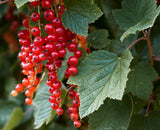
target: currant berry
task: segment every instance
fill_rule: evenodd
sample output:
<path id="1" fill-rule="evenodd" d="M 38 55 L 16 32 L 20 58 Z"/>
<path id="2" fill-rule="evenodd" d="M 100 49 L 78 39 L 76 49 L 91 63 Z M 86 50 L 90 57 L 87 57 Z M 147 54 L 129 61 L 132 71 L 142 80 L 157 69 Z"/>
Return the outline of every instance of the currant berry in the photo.
<path id="1" fill-rule="evenodd" d="M 69 97 L 71 98 L 75 98 L 76 96 L 76 92 L 72 90 L 70 90 L 69 93 Z"/>
<path id="2" fill-rule="evenodd" d="M 31 105 L 33 101 L 32 102 L 32 98 L 27 98 L 26 97 L 25 102 L 27 105 Z"/>
<path id="3" fill-rule="evenodd" d="M 78 121 L 74 121 L 74 125 L 77 129 L 78 128 L 81 126 L 81 122 L 77 120 Z"/>
<path id="4" fill-rule="evenodd" d="M 31 30 L 31 34 L 34 36 L 38 36 L 40 33 L 40 29 L 37 27 L 32 27 Z"/>
<path id="5" fill-rule="evenodd" d="M 52 87 L 49 87 L 49 93 L 52 94 L 53 94 L 53 91 L 56 90 Z"/>
<path id="6" fill-rule="evenodd" d="M 15 97 L 19 94 L 18 93 L 16 90 L 12 90 L 11 93 L 12 96 Z"/>
<path id="7" fill-rule="evenodd" d="M 58 89 L 54 90 L 53 93 L 54 97 L 56 97 L 56 98 L 61 96 L 61 91 Z"/>
<path id="8" fill-rule="evenodd" d="M 78 120 L 79 117 L 78 113 L 71 113 L 70 118 L 72 118 L 70 119 L 74 121 Z"/>
<path id="9" fill-rule="evenodd" d="M 29 83 L 29 82 L 28 78 L 24 78 L 22 81 L 22 83 L 24 87 L 28 87 Z"/>
<path id="10" fill-rule="evenodd" d="M 52 86 L 56 89 L 62 88 L 61 87 L 62 85 L 60 81 L 54 81 L 53 85 Z"/>
<path id="11" fill-rule="evenodd" d="M 49 9 L 51 5 L 51 2 L 48 0 L 42 0 L 41 4 L 42 8 L 47 9 Z"/>
<path id="12" fill-rule="evenodd" d="M 59 52 L 59 56 L 63 58 L 64 56 L 65 58 L 65 56 L 67 53 L 68 52 L 64 49 L 62 49 L 57 52 Z"/>
<path id="13" fill-rule="evenodd" d="M 48 100 L 49 100 L 50 103 L 52 103 L 56 102 L 56 98 L 52 95 L 51 95 Z"/>
<path id="14" fill-rule="evenodd" d="M 32 1 L 30 2 L 31 6 L 35 7 L 39 5 L 40 3 L 40 1 L 38 0 L 34 1 Z"/>
<path id="15" fill-rule="evenodd" d="M 15 88 L 17 92 L 22 92 L 23 90 L 23 85 L 21 84 L 17 84 Z"/>
<path id="16" fill-rule="evenodd" d="M 53 74 L 49 76 L 49 80 L 52 82 L 56 82 L 57 83 L 56 79 L 57 81 L 57 75 L 55 74 Z"/>
<path id="17" fill-rule="evenodd" d="M 27 18 L 23 20 L 23 26 L 27 28 L 29 28 L 29 18 Z"/>
<path id="18" fill-rule="evenodd" d="M 44 28 L 44 31 L 49 34 L 53 33 L 54 29 L 54 26 L 51 24 L 46 24 Z"/>
<path id="19" fill-rule="evenodd" d="M 64 32 L 64 28 L 60 27 L 58 28 L 56 28 L 55 32 L 57 35 L 58 36 L 63 36 Z"/>
<path id="20" fill-rule="evenodd" d="M 81 58 L 83 53 L 82 52 L 81 50 L 78 50 L 74 52 L 74 54 L 77 58 Z"/>
<path id="21" fill-rule="evenodd" d="M 68 51 L 73 52 L 75 52 L 77 49 L 77 44 L 72 42 L 73 43 L 69 43 L 68 46 Z"/>
<path id="22" fill-rule="evenodd" d="M 58 109 L 59 105 L 57 102 L 53 102 L 52 104 L 51 102 L 51 108 L 55 110 Z"/>
<path id="23" fill-rule="evenodd" d="M 80 101 L 77 99 L 75 99 L 73 100 L 73 104 L 75 107 L 79 107 L 80 105 Z"/>
<path id="24" fill-rule="evenodd" d="M 51 34 L 47 36 L 48 43 L 53 43 L 57 42 L 57 35 L 55 34 Z"/>
<path id="25" fill-rule="evenodd" d="M 75 56 L 71 56 L 70 58 L 69 56 L 68 63 L 68 64 L 72 66 L 76 66 L 78 63 L 78 58 Z"/>
<path id="26" fill-rule="evenodd" d="M 37 36 L 36 38 L 35 36 L 34 43 L 34 44 L 38 46 L 42 46 L 44 42 L 44 41 L 43 37 L 39 36 Z"/>
<path id="27" fill-rule="evenodd" d="M 62 108 L 58 108 L 56 111 L 56 112 L 58 115 L 62 115 L 63 113 L 63 109 Z"/>
<path id="28" fill-rule="evenodd" d="M 60 18 L 56 17 L 52 20 L 53 25 L 56 26 L 61 26 L 62 24 L 62 22 Z"/>
<path id="29" fill-rule="evenodd" d="M 37 21 L 41 18 L 40 17 L 39 13 L 35 12 L 34 11 L 31 15 L 31 20 L 33 21 Z"/>
<path id="30" fill-rule="evenodd" d="M 72 66 L 68 68 L 68 71 L 70 75 L 76 75 L 78 71 L 76 67 L 74 66 Z"/>
<path id="31" fill-rule="evenodd" d="M 59 53 L 57 51 L 53 51 L 51 54 L 51 56 L 54 58 L 52 59 L 57 59 L 59 57 Z"/>
<path id="32" fill-rule="evenodd" d="M 77 113 L 78 111 L 77 107 L 71 106 L 68 108 L 69 113 Z"/>
<path id="33" fill-rule="evenodd" d="M 54 19 L 55 15 L 53 11 L 51 10 L 46 10 L 44 13 L 44 18 L 48 21 L 52 21 Z"/>
<path id="34" fill-rule="evenodd" d="M 62 98 L 58 97 L 57 99 L 56 97 L 56 102 L 59 103 L 63 102 L 62 101 Z"/>

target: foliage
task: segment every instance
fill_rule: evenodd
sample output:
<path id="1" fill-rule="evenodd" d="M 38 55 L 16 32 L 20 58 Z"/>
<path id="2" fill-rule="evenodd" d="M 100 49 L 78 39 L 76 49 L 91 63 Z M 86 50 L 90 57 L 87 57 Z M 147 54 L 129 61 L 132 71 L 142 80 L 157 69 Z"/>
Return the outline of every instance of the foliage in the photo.
<path id="1" fill-rule="evenodd" d="M 11 38 L 7 34 L 8 40 L 4 37 L 11 29 L 10 27 L 14 21 L 22 22 L 22 18 L 24 15 L 29 16 L 39 8 L 30 9 L 29 2 L 32 0 L 15 0 L 15 8 L 11 3 L 7 3 L 0 5 L 0 38 L 1 42 L 0 55 L 0 80 L 1 84 L 0 91 L 0 129 L 8 130 L 13 129 L 17 130 L 22 129 L 26 130 L 37 129 L 41 130 L 60 129 L 73 130 L 75 129 L 69 120 L 67 109 L 71 104 L 71 100 L 68 95 L 68 84 L 79 85 L 75 90 L 80 94 L 80 104 L 79 113 L 82 124 L 81 130 L 136 130 L 158 130 L 160 127 L 159 123 L 160 115 L 160 107 L 159 103 L 160 99 L 160 50 L 159 52 L 160 46 L 160 15 L 159 17 L 160 9 L 156 0 L 123 0 L 64 0 L 64 3 L 66 10 L 61 17 L 64 27 L 69 29 L 75 33 L 86 37 L 85 49 L 81 49 L 84 53 L 78 64 L 78 71 L 77 75 L 72 76 L 67 80 L 65 77 L 64 73 L 67 67 L 67 60 L 72 54 L 71 52 L 67 52 L 66 58 L 62 58 L 62 66 L 58 72 L 58 79 L 63 82 L 62 93 L 61 97 L 62 99 L 61 107 L 66 111 L 63 115 L 57 118 L 56 111 L 51 109 L 48 99 L 50 95 L 46 82 L 48 77 L 45 71 L 40 75 L 43 79 L 38 86 L 38 90 L 34 96 L 33 105 L 28 107 L 24 102 L 24 95 L 19 95 L 16 97 L 12 97 L 9 92 L 14 88 L 16 83 L 20 82 L 23 78 L 17 56 L 19 50 L 14 48 L 15 47 L 19 48 L 17 40 L 15 44 L 7 42 Z M 14 19 L 10 20 L 7 20 L 8 14 L 11 7 L 13 8 Z M 20 23 L 19 26 L 14 32 L 11 31 L 12 36 L 16 38 L 18 32 L 22 27 Z M 29 23 L 31 27 L 39 25 L 30 19 Z M 83 45 L 78 40 L 79 48 Z"/>

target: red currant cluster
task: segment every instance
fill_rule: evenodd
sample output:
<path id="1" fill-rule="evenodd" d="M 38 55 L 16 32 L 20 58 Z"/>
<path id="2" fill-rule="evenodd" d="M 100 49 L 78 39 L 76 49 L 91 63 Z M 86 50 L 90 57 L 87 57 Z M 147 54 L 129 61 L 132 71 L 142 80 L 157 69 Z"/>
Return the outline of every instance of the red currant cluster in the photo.
<path id="1" fill-rule="evenodd" d="M 22 73 L 27 76 L 22 80 L 22 84 L 17 84 L 15 89 L 10 93 L 14 96 L 18 95 L 17 94 L 25 91 L 26 99 L 25 101 L 27 105 L 32 105 L 32 98 L 34 93 L 38 87 L 40 83 L 40 79 L 37 75 L 42 72 L 44 68 L 47 69 L 48 79 L 46 83 L 49 87 L 49 91 L 52 95 L 49 97 L 49 101 L 51 104 L 51 108 L 55 110 L 58 115 L 63 115 L 63 109 L 58 105 L 62 102 L 61 95 L 61 91 L 62 83 L 58 79 L 57 72 L 62 65 L 62 60 L 67 54 L 66 48 L 68 51 L 73 53 L 73 56 L 69 57 L 67 64 L 69 68 L 65 72 L 66 79 L 68 79 L 70 75 L 76 75 L 78 71 L 76 65 L 78 64 L 78 60 L 82 55 L 82 51 L 77 49 L 77 43 L 72 42 L 76 35 L 76 34 L 71 32 L 69 29 L 65 29 L 62 24 L 61 16 L 65 10 L 63 3 L 63 1 L 59 0 L 44 0 L 40 1 L 36 1 L 30 2 L 32 8 L 36 8 L 38 5 L 37 12 L 31 13 L 30 20 L 33 22 L 37 22 L 38 26 L 29 27 L 29 18 L 23 19 L 23 25 L 28 29 L 22 30 L 18 33 L 19 41 L 21 45 L 21 51 L 18 56 L 21 61 L 21 67 L 23 68 Z M 71 98 L 75 98 L 73 101 L 73 107 L 68 108 L 72 110 L 71 112 L 71 119 L 73 120 L 76 127 L 80 127 L 82 122 L 78 121 L 79 117 L 77 108 L 80 106 L 79 96 L 76 92 L 72 90 L 69 94 Z M 44 26 L 41 22 L 41 17 L 42 13 L 44 18 L 47 23 Z M 42 61 L 46 61 L 45 65 L 43 65 Z M 43 31 L 44 36 L 41 35 Z M 43 26 L 44 30 L 41 29 Z M 77 111 L 74 111 L 75 108 Z"/>
<path id="2" fill-rule="evenodd" d="M 79 94 L 80 93 L 73 91 L 75 90 L 70 90 L 69 93 L 69 97 L 73 99 L 74 99 L 73 102 L 73 106 L 70 106 L 68 109 L 68 111 L 70 115 L 71 120 L 75 121 L 74 122 L 74 126 L 78 128 L 81 126 L 81 122 L 77 119 L 79 119 L 78 109 L 80 105 Z M 70 86 L 73 88 L 74 88 L 78 86 L 72 85 Z"/>

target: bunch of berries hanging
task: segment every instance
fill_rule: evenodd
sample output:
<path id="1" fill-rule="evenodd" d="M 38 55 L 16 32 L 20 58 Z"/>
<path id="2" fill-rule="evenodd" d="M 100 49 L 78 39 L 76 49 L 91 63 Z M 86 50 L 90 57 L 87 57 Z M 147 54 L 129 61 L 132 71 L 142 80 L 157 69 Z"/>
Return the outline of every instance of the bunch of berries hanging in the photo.
<path id="1" fill-rule="evenodd" d="M 77 68 L 78 61 L 82 55 L 82 51 L 77 48 L 78 43 L 72 42 L 75 37 L 77 37 L 75 33 L 72 33 L 69 29 L 65 29 L 62 23 L 61 18 L 62 15 L 65 10 L 64 6 L 63 1 L 59 0 L 44 0 L 40 1 L 36 1 L 30 2 L 30 8 L 37 11 L 31 13 L 31 15 L 23 20 L 23 26 L 27 28 L 18 32 L 19 42 L 21 46 L 21 50 L 18 55 L 21 62 L 22 72 L 25 76 L 21 83 L 16 85 L 15 89 L 11 93 L 14 97 L 19 93 L 25 92 L 26 97 L 25 102 L 27 105 L 31 105 L 33 96 L 39 86 L 41 79 L 37 76 L 45 70 L 46 68 L 48 76 L 48 79 L 46 83 L 49 87 L 49 92 L 52 95 L 49 97 L 49 101 L 51 104 L 51 108 L 55 110 L 58 115 L 63 115 L 63 109 L 58 105 L 62 102 L 61 95 L 61 91 L 62 83 L 58 80 L 57 73 L 62 65 L 62 59 L 66 56 L 67 52 L 66 49 L 74 54 L 69 58 L 67 63 L 68 67 L 65 72 L 65 76 L 67 80 L 70 75 L 76 75 L 78 71 Z M 79 116 L 78 113 L 78 108 L 80 105 L 79 94 L 73 90 L 69 90 L 69 96 L 76 99 L 73 100 L 73 106 L 69 107 L 70 115 L 71 118 L 74 122 L 75 127 L 80 127 L 82 122 L 78 121 Z M 30 26 L 30 22 L 37 24 L 37 26 Z M 42 16 L 45 21 L 45 25 L 41 20 Z M 44 64 L 43 60 L 47 63 Z"/>

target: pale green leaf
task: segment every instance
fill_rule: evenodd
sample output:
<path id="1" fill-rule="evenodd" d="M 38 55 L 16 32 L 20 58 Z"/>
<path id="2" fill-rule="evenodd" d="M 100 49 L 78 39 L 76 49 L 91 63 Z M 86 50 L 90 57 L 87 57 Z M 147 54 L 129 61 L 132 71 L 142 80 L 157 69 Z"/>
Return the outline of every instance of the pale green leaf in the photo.
<path id="1" fill-rule="evenodd" d="M 129 126 L 128 130 L 159 130 L 160 126 L 160 112 L 155 111 L 148 114 L 150 115 L 147 116 L 139 115 L 135 115 L 133 116 Z"/>
<path id="2" fill-rule="evenodd" d="M 24 114 L 21 108 L 19 107 L 18 107 L 14 109 L 8 121 L 5 125 L 3 129 L 4 130 L 11 130 L 17 126 L 20 121 L 21 121 L 24 116 Z"/>
<path id="3" fill-rule="evenodd" d="M 141 31 L 153 26 L 155 20 L 159 14 L 160 10 L 160 7 L 157 8 L 156 0 L 131 0 L 133 1 L 128 0 L 124 0 L 122 3 L 122 9 L 118 10 L 114 10 L 113 13 L 114 16 L 118 24 L 120 25 L 121 29 L 125 30 L 124 34 L 121 37 L 121 41 L 125 40 L 123 39 L 125 38 L 131 34 L 135 34 L 137 31 Z"/>
<path id="4" fill-rule="evenodd" d="M 64 3 L 66 8 L 66 12 L 63 13 L 62 17 L 62 21 L 65 28 L 69 28 L 71 31 L 76 33 L 77 34 L 83 35 L 87 35 L 88 29 L 88 23 L 92 23 L 99 18 L 102 14 L 101 10 L 100 10 L 96 4 L 95 4 L 90 0 L 65 0 Z"/>
<path id="5" fill-rule="evenodd" d="M 47 74 L 45 77 L 45 78 L 40 85 L 39 89 L 37 91 L 36 97 L 34 98 L 33 105 L 35 106 L 34 111 L 35 111 L 34 116 L 34 121 L 35 129 L 40 128 L 44 123 L 48 124 L 54 117 L 56 114 L 55 109 L 54 111 L 51 107 L 51 103 L 48 100 L 49 96 L 51 95 L 48 90 L 49 90 L 49 86 L 47 86 L 46 82 L 47 78 Z M 63 102 L 66 96 L 66 90 L 62 90 L 61 99 L 62 97 L 62 105 L 63 103 Z"/>
<path id="6" fill-rule="evenodd" d="M 102 105 L 104 100 L 108 97 L 114 99 L 116 99 L 121 100 L 126 86 L 127 76 L 130 70 L 129 68 L 131 60 L 133 58 L 130 52 L 131 51 L 126 51 L 119 57 L 113 53 L 107 52 L 109 51 L 100 50 L 95 52 L 94 52 L 87 56 L 81 65 L 79 66 L 78 70 L 78 74 L 75 76 L 71 76 L 69 79 L 68 83 L 70 84 L 74 84 L 79 86 L 80 102 L 81 100 L 80 111 L 79 109 L 80 117 L 82 118 L 88 115 L 96 110 Z"/>
<path id="7" fill-rule="evenodd" d="M 101 49 L 106 47 L 110 44 L 110 40 L 108 38 L 109 35 L 107 30 L 101 29 L 100 30 L 96 30 L 89 34 L 86 40 L 87 40 L 87 43 L 91 44 L 91 46 L 97 49 Z"/>
<path id="8" fill-rule="evenodd" d="M 114 100 L 108 99 L 106 99 L 106 100 L 102 106 L 101 106 L 99 110 L 94 112 L 90 117 L 89 122 L 90 125 L 89 126 L 90 130 L 123 130 L 127 130 L 131 117 L 133 113 L 133 102 L 130 96 L 124 96 L 123 100 L 121 101 Z"/>
<path id="9" fill-rule="evenodd" d="M 35 0 L 14 0 L 15 4 L 18 9 L 28 2 L 33 1 L 37 1 Z"/>
<path id="10" fill-rule="evenodd" d="M 132 69 L 128 76 L 127 86 L 126 90 L 127 92 L 131 92 L 133 96 L 137 96 L 139 98 L 143 100 L 148 100 L 150 95 L 152 92 L 153 86 L 152 81 L 157 78 L 158 78 L 158 74 L 157 73 L 151 65 L 151 64 L 143 62 L 141 62 Z"/>

